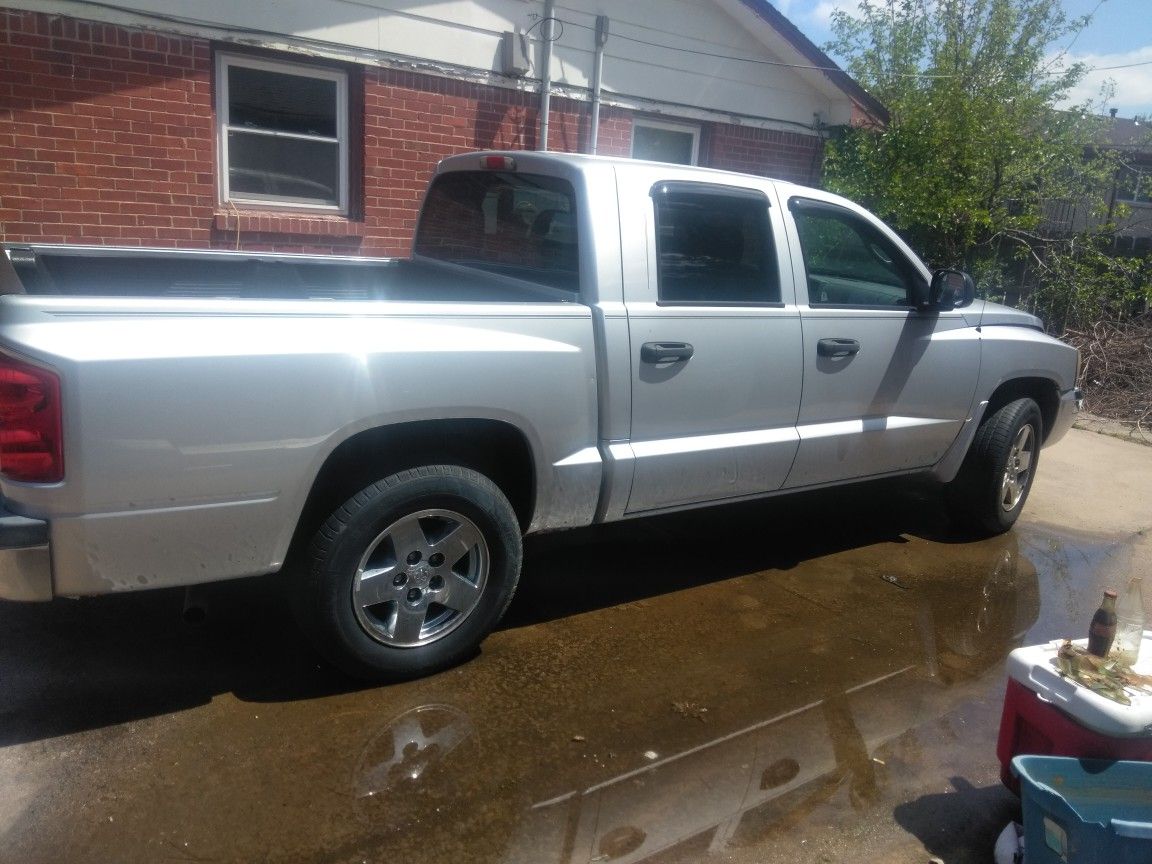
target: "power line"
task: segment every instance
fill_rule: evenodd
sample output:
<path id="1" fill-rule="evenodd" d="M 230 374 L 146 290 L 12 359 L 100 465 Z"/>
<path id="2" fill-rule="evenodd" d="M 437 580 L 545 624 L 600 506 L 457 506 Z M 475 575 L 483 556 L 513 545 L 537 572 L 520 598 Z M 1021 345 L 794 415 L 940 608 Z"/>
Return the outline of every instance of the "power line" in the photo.
<path id="1" fill-rule="evenodd" d="M 73 0 L 80 4 L 176 24 L 206 27 L 228 32 L 283 38 L 288 37 L 315 44 L 337 44 L 309 37 L 302 37 L 265 29 L 210 22 L 206 20 L 146 11 L 103 0 Z M 774 67 L 834 73 L 849 74 L 838 66 L 825 66 L 793 63 L 757 58 L 744 57 L 700 50 L 650 41 L 613 32 L 614 38 L 651 47 L 711 58 Z M 1108 71 L 1152 65 L 1152 60 L 1101 67 L 1086 67 L 1086 72 Z M 896 73 L 896 77 L 904 77 L 930 79 L 944 79 L 961 77 L 950 73 L 926 73 Z M 555 23 L 593 31 L 595 27 L 554 18 Z M 543 22 L 541 17 L 524 35 L 528 34 Z M 1046 72 L 1045 75 L 1063 74 L 1056 72 Z M 559 38 L 559 33 L 552 41 Z M 424 16 L 410 16 L 420 18 Z"/>
<path id="2" fill-rule="evenodd" d="M 1085 21 L 1085 25 L 1077 29 L 1068 45 L 1066 46 L 1057 59 L 1066 55 L 1072 48 L 1078 40 L 1080 35 L 1082 34 L 1087 25 L 1103 5 L 1106 0 L 1099 0 L 1091 12 L 1083 19 L 1079 19 Z"/>
<path id="3" fill-rule="evenodd" d="M 1152 65 L 1152 60 L 1112 66 L 1092 67 L 1088 67 L 1087 71 L 1093 72 L 1098 71 L 1107 71 L 1137 67 L 1142 66 Z"/>
<path id="4" fill-rule="evenodd" d="M 756 58 L 751 58 L 712 52 L 644 40 L 613 32 L 612 37 L 637 44 L 689 54 L 750 64 L 848 74 L 839 66 L 823 66 L 793 63 Z M 942 78 L 957 77 L 949 74 L 919 73 L 900 73 L 907 77 Z M 570 26 L 593 31 L 594 27 L 574 22 L 565 22 Z"/>
<path id="5" fill-rule="evenodd" d="M 744 57 L 700 50 L 650 41 L 613 32 L 612 37 L 637 44 L 689 54 L 752 64 L 826 72 L 847 73 L 840 66 L 824 66 L 792 63 L 781 61 Z M 1106 71 L 1152 65 L 1151 60 L 1117 65 L 1085 68 L 1086 72 Z M 897 73 L 897 77 L 907 77 L 937 79 L 961 77 L 951 73 Z M 574 22 L 565 22 L 570 26 L 592 31 L 594 27 Z M 1049 72 L 1045 75 L 1063 74 L 1058 72 Z"/>

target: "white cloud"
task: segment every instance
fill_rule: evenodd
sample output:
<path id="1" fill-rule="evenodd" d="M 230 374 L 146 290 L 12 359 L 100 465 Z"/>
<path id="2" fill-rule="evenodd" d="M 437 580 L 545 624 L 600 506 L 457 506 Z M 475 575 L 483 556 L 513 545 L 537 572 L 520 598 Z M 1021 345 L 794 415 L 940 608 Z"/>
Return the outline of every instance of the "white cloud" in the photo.
<path id="1" fill-rule="evenodd" d="M 1115 93 L 1107 105 L 1118 108 L 1121 116 L 1152 112 L 1152 44 L 1128 52 L 1108 54 L 1083 54 L 1071 55 L 1066 59 L 1070 62 L 1081 62 L 1093 69 L 1070 93 L 1064 105 L 1068 106 L 1087 102 L 1100 103 L 1102 85 L 1109 81 L 1115 84 Z M 1102 67 L 1128 66 L 1114 70 Z M 1148 64 L 1140 66 L 1131 66 L 1138 63 Z"/>
<path id="2" fill-rule="evenodd" d="M 843 11 L 855 18 L 862 17 L 858 0 L 821 0 L 806 16 L 824 28 L 829 28 L 833 12 L 839 10 Z"/>

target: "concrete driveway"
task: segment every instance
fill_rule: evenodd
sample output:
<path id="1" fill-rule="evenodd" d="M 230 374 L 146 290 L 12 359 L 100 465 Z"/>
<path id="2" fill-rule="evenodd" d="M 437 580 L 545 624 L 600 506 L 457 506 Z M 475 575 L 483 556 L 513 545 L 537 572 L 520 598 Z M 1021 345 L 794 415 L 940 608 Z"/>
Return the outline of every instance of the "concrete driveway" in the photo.
<path id="1" fill-rule="evenodd" d="M 180 622 L 181 594 L 157 593 L 30 606 L 0 604 L 0 860 L 16 862 L 494 862 L 537 864 L 600 862 L 916 862 L 988 862 L 996 833 L 1018 814 L 1018 801 L 999 785 L 995 748 L 1007 652 L 1019 645 L 1084 634 L 1101 592 L 1136 567 L 1152 575 L 1152 449 L 1074 429 L 1063 443 L 1043 453 L 1037 483 L 1018 528 L 1003 537 L 969 544 L 950 540 L 934 493 L 884 485 L 649 520 L 531 541 L 521 589 L 504 626 L 472 661 L 448 673 L 397 687 L 360 688 L 323 668 L 297 635 L 266 581 L 217 587 L 208 623 L 195 628 Z"/>

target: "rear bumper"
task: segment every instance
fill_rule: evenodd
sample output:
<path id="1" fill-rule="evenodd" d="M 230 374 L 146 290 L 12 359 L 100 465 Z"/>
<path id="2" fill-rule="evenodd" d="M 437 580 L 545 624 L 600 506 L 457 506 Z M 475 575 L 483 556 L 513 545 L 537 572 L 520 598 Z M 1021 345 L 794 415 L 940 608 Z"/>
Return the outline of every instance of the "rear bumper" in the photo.
<path id="1" fill-rule="evenodd" d="M 50 548 L 47 522 L 12 514 L 0 505 L 0 599 L 23 601 L 45 601 L 53 598 Z"/>
<path id="2" fill-rule="evenodd" d="M 1072 425 L 1077 414 L 1083 410 L 1084 404 L 1083 394 L 1078 386 L 1062 392 L 1056 418 L 1045 439 L 1045 447 L 1054 444 L 1063 438 Z"/>

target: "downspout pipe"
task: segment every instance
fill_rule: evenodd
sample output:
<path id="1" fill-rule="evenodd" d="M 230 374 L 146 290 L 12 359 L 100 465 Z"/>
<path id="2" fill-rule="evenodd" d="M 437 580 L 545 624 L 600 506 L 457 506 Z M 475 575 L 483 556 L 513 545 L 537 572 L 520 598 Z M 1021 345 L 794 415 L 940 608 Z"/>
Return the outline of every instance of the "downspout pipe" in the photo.
<path id="1" fill-rule="evenodd" d="M 551 80 L 550 74 L 554 33 L 554 22 L 555 0 L 545 0 L 542 34 L 544 42 L 542 50 L 541 73 L 541 86 L 539 112 L 540 116 L 538 150 L 547 152 L 548 146 L 550 110 Z"/>
<path id="2" fill-rule="evenodd" d="M 598 15 L 596 20 L 595 43 L 592 95 L 591 99 L 592 103 L 590 126 L 589 153 L 594 155 L 597 153 L 601 100 L 602 73 L 604 52 L 609 30 L 609 18 L 605 15 Z"/>

